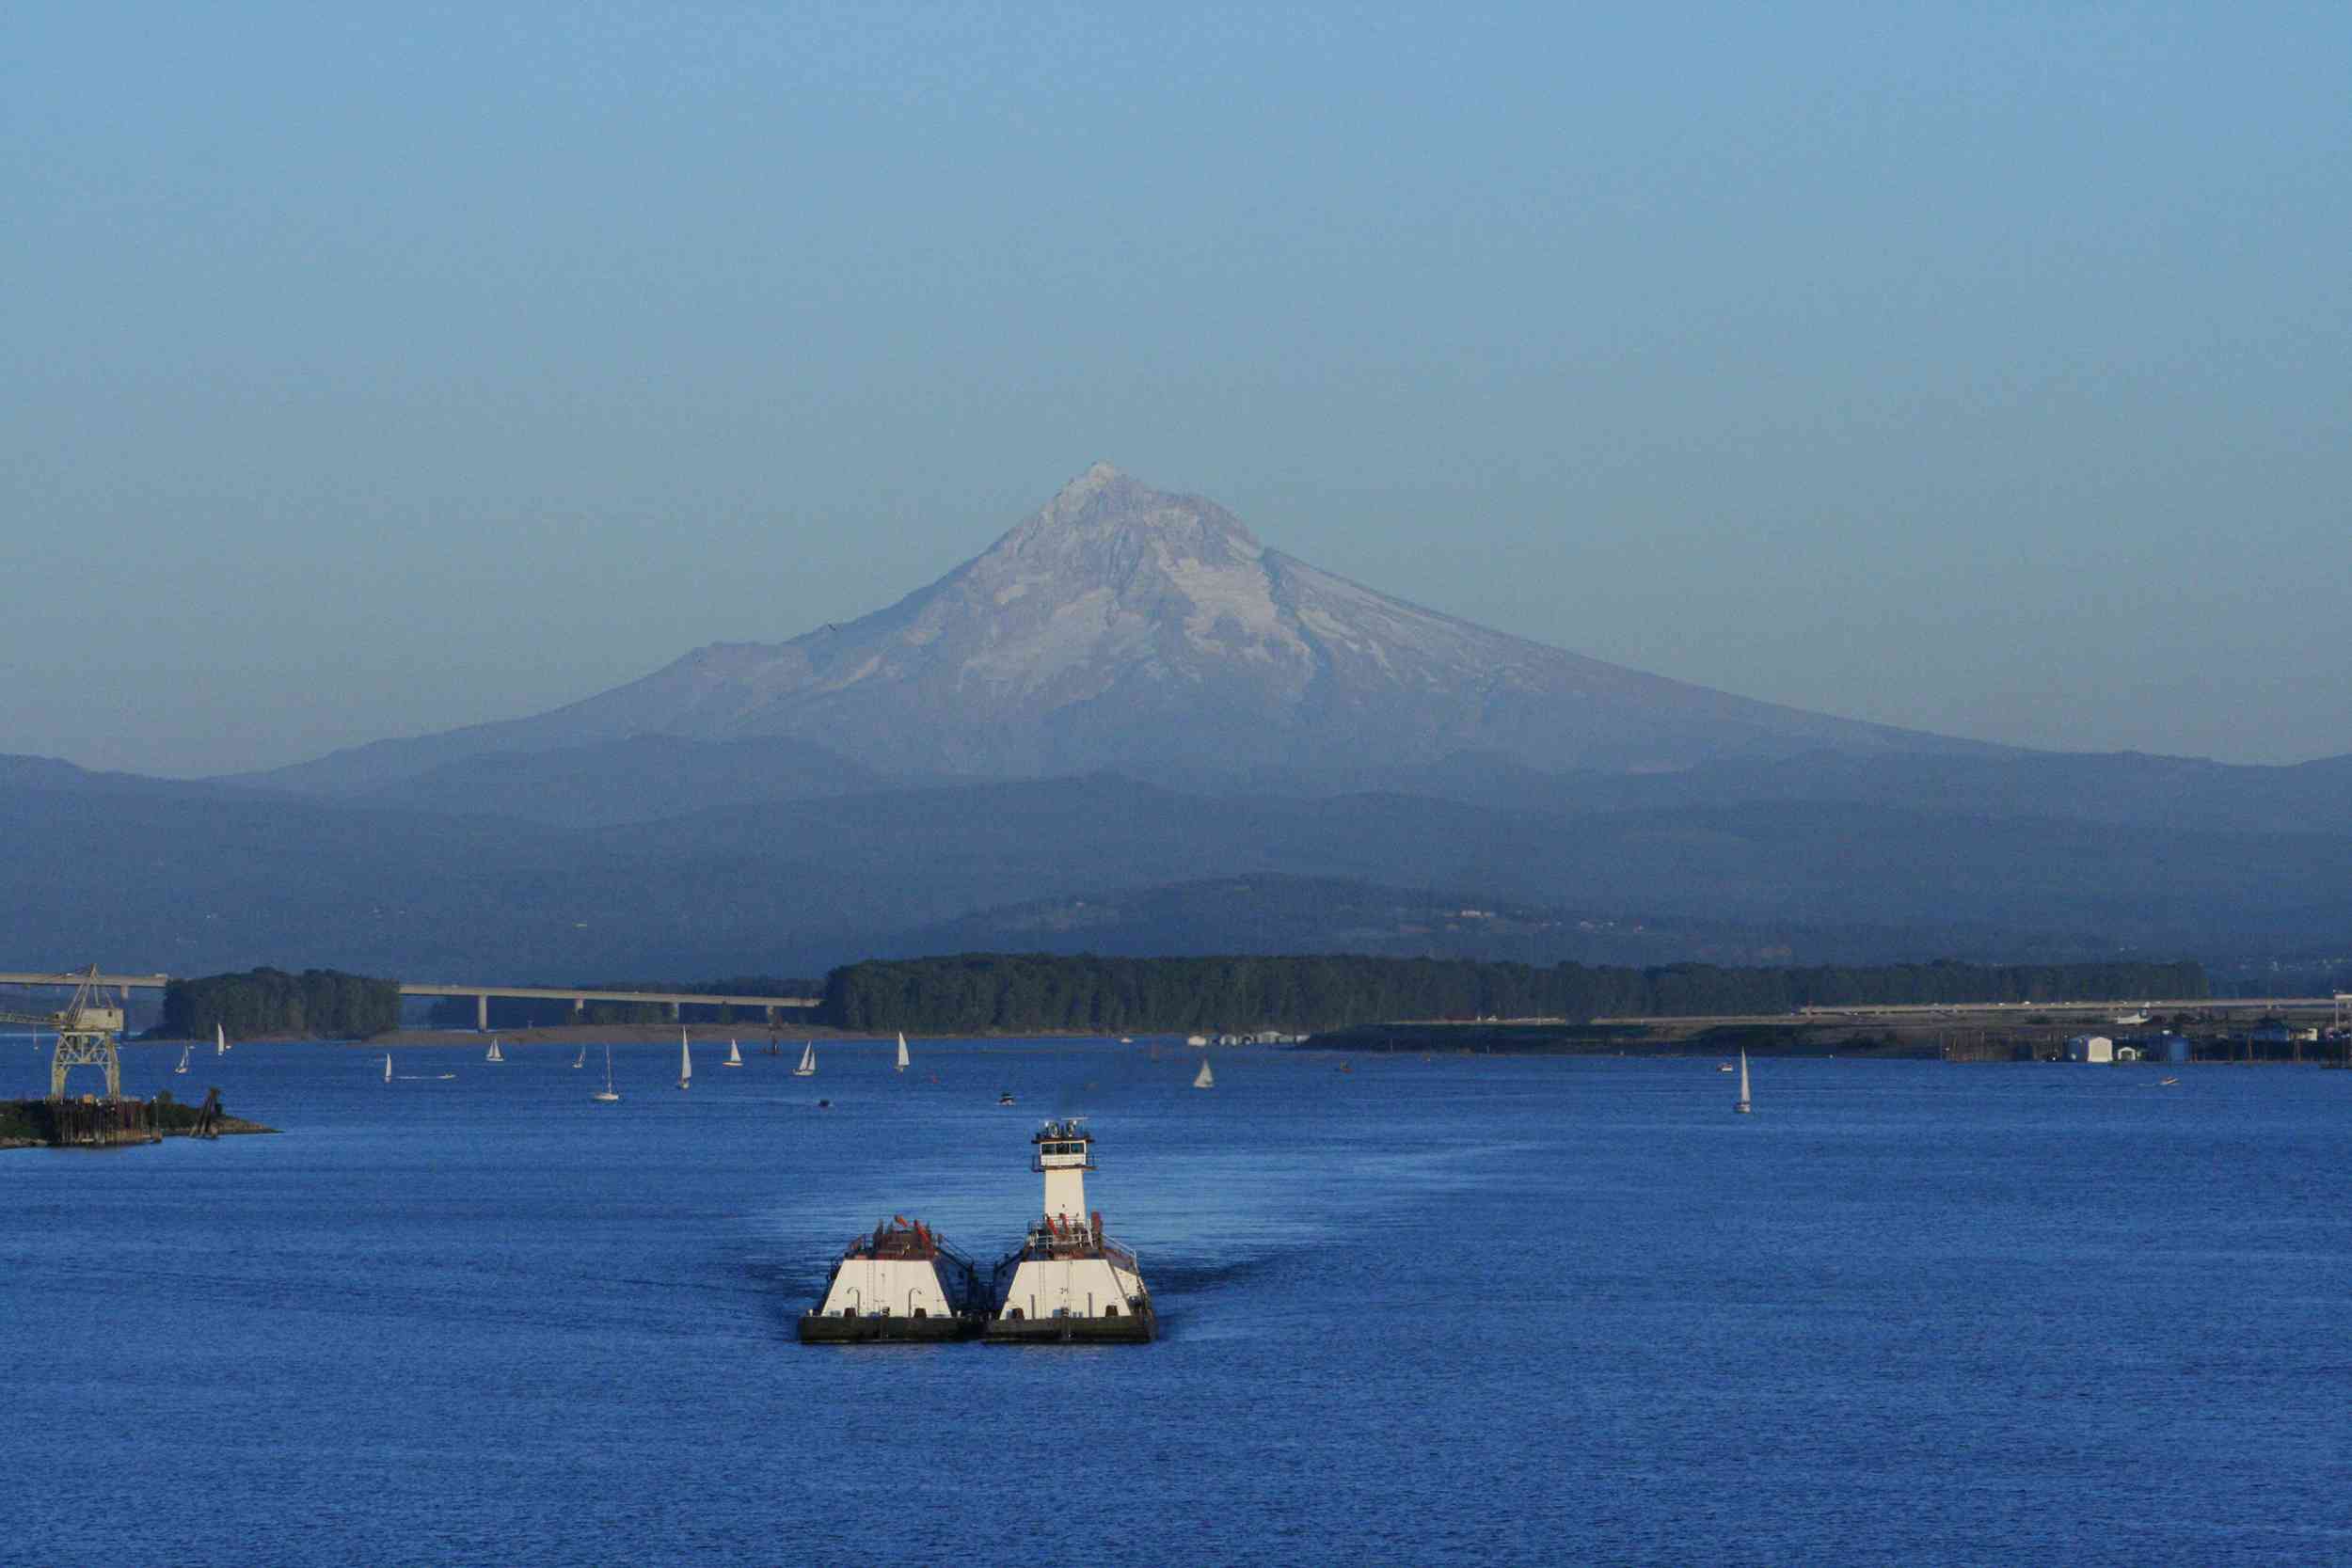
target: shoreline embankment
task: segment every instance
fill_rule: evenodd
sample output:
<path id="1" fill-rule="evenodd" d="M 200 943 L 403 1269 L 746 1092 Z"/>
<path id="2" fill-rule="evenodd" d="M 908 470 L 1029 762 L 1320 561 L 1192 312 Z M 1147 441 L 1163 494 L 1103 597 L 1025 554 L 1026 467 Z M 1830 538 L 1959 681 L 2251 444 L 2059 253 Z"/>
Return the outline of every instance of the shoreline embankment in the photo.
<path id="1" fill-rule="evenodd" d="M 40 1148 L 107 1148 L 156 1143 L 164 1138 L 276 1133 L 278 1129 L 220 1112 L 215 1099 L 195 1106 L 160 1094 L 155 1100 L 23 1100 L 0 1101 L 0 1149 Z"/>

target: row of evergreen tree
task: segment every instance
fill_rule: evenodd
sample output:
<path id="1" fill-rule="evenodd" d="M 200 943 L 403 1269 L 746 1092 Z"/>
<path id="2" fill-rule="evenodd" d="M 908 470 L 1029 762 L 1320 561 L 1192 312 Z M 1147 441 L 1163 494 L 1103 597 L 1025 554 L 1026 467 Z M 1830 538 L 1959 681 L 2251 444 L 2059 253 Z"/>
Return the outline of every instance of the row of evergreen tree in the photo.
<path id="1" fill-rule="evenodd" d="M 870 960 L 835 969 L 827 977 L 820 1022 L 844 1030 L 965 1033 L 1076 1030 L 1104 1033 L 1242 1031 L 1265 1028 L 1302 1032 L 1410 1019 L 1544 1016 L 1583 1021 L 1597 1017 L 1773 1014 L 1812 1006 L 2204 998 L 2209 993 L 2202 967 L 2193 962 L 1980 966 L 1951 961 L 1868 967 L 1733 968 L 1688 964 L 1642 969 L 1347 956 L 1128 958 L 1081 956 L 975 954 L 905 960 Z"/>
<path id="2" fill-rule="evenodd" d="M 841 1030 L 972 1033 L 1072 1030 L 1110 1033 L 1279 1030 L 1301 1032 L 1415 1019 L 1634 1017 L 1776 1014 L 1812 1006 L 2203 999 L 2208 978 L 2196 962 L 1985 966 L 1952 961 L 1866 967 L 1740 968 L 1682 964 L 1644 969 L 1349 956 L 1124 958 L 1091 956 L 974 954 L 914 959 L 868 960 L 833 970 L 814 1022 Z M 231 1039 L 278 1035 L 362 1039 L 400 1026 L 398 982 L 325 970 L 261 970 L 168 982 L 160 1037 L 206 1037 L 217 1023 Z M 793 995 L 805 982 L 636 983 L 647 990 Z M 590 1016 L 596 1022 L 666 1022 L 660 1005 L 602 1004 Z M 468 1024 L 473 1003 L 460 999 Z"/>
<path id="3" fill-rule="evenodd" d="M 169 1038 L 211 1037 L 217 1024 L 230 1040 L 274 1036 L 290 1036 L 337 1039 L 371 1037 L 400 1026 L 399 982 L 312 968 L 296 974 L 271 968 L 167 982 L 159 1037 Z"/>

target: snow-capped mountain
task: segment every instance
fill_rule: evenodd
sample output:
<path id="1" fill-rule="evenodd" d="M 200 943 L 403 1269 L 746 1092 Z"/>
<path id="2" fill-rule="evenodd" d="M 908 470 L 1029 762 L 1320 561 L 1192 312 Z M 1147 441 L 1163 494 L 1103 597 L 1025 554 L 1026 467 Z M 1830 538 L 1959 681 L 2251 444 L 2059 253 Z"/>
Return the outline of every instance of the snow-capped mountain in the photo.
<path id="1" fill-rule="evenodd" d="M 1153 489 L 1100 463 L 977 557 L 889 608 L 782 642 L 711 644 L 632 684 L 540 716 L 347 751 L 267 776 L 278 786 L 361 790 L 474 754 L 544 752 L 652 735 L 707 741 L 777 736 L 809 743 L 886 774 L 1035 776 L 1091 769 L 1312 772 L 1327 764 L 1421 766 L 1470 752 L 1547 769 L 1669 770 L 1718 759 L 1800 753 L 1985 751 L 1972 743 L 1809 713 L 1647 674 L 1471 625 L 1353 583 L 1265 546 L 1215 502 Z"/>

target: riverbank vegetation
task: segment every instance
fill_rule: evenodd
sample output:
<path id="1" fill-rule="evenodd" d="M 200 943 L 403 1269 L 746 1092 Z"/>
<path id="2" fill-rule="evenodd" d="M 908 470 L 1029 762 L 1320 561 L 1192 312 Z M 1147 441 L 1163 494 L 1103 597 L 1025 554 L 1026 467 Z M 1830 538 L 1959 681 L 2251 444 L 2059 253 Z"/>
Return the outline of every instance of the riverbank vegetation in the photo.
<path id="1" fill-rule="evenodd" d="M 367 1038 L 400 1027 L 399 982 L 326 970 L 307 970 L 298 974 L 262 967 L 246 973 L 171 980 L 166 987 L 162 1021 L 151 1038 L 201 1038 L 213 1036 L 216 1024 L 230 1040 L 270 1037 L 302 1037 L 336 1039 Z"/>
<path id="2" fill-rule="evenodd" d="M 836 969 L 827 977 L 820 1021 L 830 1027 L 870 1032 L 992 1033 L 1072 1029 L 1111 1034 L 1271 1029 L 1311 1031 L 1394 1020 L 1784 1015 L 1804 1007 L 2205 997 L 2208 984 L 2200 965 L 2128 963 L 1989 966 L 1945 961 L 1890 966 L 1732 969 L 1690 964 L 1641 969 L 1340 956 L 1119 958 L 1081 956 L 973 954 L 910 960 L 871 960 Z"/>

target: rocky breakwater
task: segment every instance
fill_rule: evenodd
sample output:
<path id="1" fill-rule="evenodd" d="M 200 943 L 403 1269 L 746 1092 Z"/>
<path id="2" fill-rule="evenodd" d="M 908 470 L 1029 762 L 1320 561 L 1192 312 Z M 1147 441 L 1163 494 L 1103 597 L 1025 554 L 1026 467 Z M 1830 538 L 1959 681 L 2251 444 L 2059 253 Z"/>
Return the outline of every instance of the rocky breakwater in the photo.
<path id="1" fill-rule="evenodd" d="M 166 1136 L 215 1137 L 225 1134 L 271 1133 L 278 1130 L 224 1114 L 215 1089 L 199 1106 L 180 1102 L 165 1091 L 152 1100 L 26 1100 L 0 1101 L 0 1148 L 96 1147 L 160 1142 Z"/>

